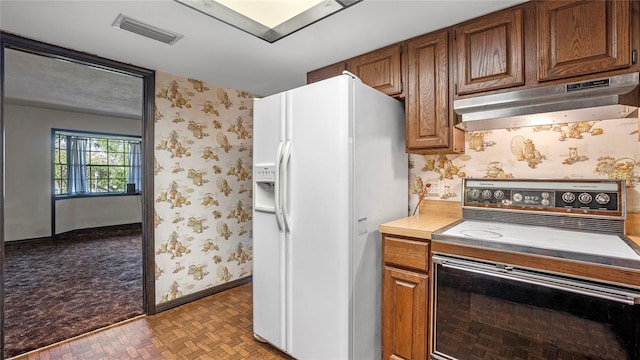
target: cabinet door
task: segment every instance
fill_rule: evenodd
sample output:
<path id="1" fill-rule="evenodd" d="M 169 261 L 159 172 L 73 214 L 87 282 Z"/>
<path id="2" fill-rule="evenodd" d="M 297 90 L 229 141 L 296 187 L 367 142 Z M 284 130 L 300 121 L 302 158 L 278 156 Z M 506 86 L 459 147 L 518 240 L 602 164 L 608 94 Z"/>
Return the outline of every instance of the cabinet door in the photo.
<path id="1" fill-rule="evenodd" d="M 428 280 L 427 275 L 394 268 L 388 266 L 384 268 L 383 281 L 382 316 L 382 334 L 383 360 L 392 359 L 396 360 L 417 359 L 422 360 L 427 358 L 427 328 L 428 324 L 427 311 L 427 298 Z"/>
<path id="2" fill-rule="evenodd" d="M 403 90 L 402 79 L 402 67 L 401 63 L 402 45 L 396 44 L 347 60 L 347 70 L 359 77 L 364 83 L 390 96 L 400 96 Z"/>
<path id="3" fill-rule="evenodd" d="M 415 38 L 407 42 L 407 67 L 408 73 L 405 103 L 406 111 L 406 139 L 408 152 L 425 149 L 446 149 L 450 144 L 450 126 L 448 60 L 447 31 L 443 31 Z"/>
<path id="4" fill-rule="evenodd" d="M 307 73 L 307 84 L 319 81 L 338 75 L 342 74 L 343 71 L 346 70 L 346 63 L 344 61 L 330 65 L 311 71 Z"/>
<path id="5" fill-rule="evenodd" d="M 495 13 L 461 25 L 454 28 L 456 65 L 456 80 L 457 94 L 461 95 L 490 90 L 506 88 L 524 84 L 524 48 L 523 11 L 520 7 Z"/>
<path id="6" fill-rule="evenodd" d="M 539 60 L 538 77 L 540 81 L 596 73 L 630 66 L 631 60 L 631 45 L 630 2 L 626 0 L 606 1 L 597 0 L 591 1 L 545 1 L 537 4 L 538 26 L 537 33 Z"/>

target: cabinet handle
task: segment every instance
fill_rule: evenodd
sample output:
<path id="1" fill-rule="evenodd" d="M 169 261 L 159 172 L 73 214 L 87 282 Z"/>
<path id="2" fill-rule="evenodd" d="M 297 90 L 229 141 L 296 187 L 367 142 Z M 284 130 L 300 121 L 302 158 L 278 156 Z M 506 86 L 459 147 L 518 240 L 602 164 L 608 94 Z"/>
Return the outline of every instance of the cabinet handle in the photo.
<path id="1" fill-rule="evenodd" d="M 631 60 L 632 64 L 636 64 L 637 62 L 638 53 L 637 49 L 634 49 L 632 52 Z"/>

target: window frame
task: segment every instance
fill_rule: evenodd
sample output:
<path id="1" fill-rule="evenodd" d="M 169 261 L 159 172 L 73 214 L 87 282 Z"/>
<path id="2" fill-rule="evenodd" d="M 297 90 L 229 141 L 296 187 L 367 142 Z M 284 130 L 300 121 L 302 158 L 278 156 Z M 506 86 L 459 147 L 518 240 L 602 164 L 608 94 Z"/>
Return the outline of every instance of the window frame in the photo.
<path id="1" fill-rule="evenodd" d="M 66 136 L 66 151 L 68 151 L 69 138 L 73 136 L 82 137 L 93 139 L 118 140 L 122 141 L 126 143 L 136 141 L 140 143 L 142 148 L 142 136 L 125 134 L 77 130 L 53 128 L 51 130 L 51 193 L 53 198 L 57 200 L 61 199 L 84 198 L 116 196 L 140 196 L 142 191 L 138 190 L 134 193 L 127 193 L 126 188 L 120 192 L 88 192 L 80 194 L 73 194 L 69 193 L 69 158 L 67 152 L 66 161 L 66 165 L 58 162 L 60 156 L 56 156 L 56 141 L 59 135 Z M 56 192 L 57 181 L 62 179 L 56 176 L 56 168 L 61 165 L 66 167 L 66 193 L 58 194 Z M 88 169 L 92 167 L 103 167 L 107 169 L 107 173 L 110 174 L 111 167 L 129 167 L 129 164 L 119 165 L 103 165 L 87 163 L 87 182 L 88 190 L 91 179 Z M 122 154 L 128 154 L 128 149 L 123 149 Z M 97 151 L 88 150 L 89 153 Z M 107 148 L 106 154 L 110 154 Z"/>

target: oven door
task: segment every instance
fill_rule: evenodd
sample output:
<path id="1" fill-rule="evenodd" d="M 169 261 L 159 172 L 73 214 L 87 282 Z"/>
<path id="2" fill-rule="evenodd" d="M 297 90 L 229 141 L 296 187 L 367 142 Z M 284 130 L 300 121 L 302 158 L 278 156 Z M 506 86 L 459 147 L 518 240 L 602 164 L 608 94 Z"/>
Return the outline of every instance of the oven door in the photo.
<path id="1" fill-rule="evenodd" d="M 432 342 L 433 346 L 432 359 L 583 359 L 640 360 L 640 291 L 547 273 L 515 268 L 503 264 L 487 263 L 441 255 L 433 255 L 434 288 L 432 302 L 433 325 Z"/>

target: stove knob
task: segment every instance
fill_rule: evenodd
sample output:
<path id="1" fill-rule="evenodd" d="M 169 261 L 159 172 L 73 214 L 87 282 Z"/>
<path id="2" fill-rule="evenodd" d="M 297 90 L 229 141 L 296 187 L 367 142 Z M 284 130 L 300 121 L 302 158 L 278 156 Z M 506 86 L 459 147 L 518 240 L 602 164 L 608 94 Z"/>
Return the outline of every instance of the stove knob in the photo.
<path id="1" fill-rule="evenodd" d="M 491 190 L 483 190 L 482 193 L 482 198 L 485 199 L 489 199 L 492 197 L 492 193 Z"/>
<path id="2" fill-rule="evenodd" d="M 469 193 L 471 198 L 476 199 L 478 199 L 480 195 L 480 191 L 477 189 L 471 189 Z"/>
<path id="3" fill-rule="evenodd" d="M 562 200 L 566 203 L 572 203 L 575 201 L 576 197 L 574 193 L 570 192 L 566 192 L 562 194 Z"/>
<path id="4" fill-rule="evenodd" d="M 493 194 L 493 196 L 497 199 L 502 199 L 504 196 L 504 191 L 500 190 L 496 190 Z"/>
<path id="5" fill-rule="evenodd" d="M 514 193 L 512 198 L 513 198 L 514 203 L 515 202 L 521 202 L 523 199 L 523 195 L 520 193 Z"/>
<path id="6" fill-rule="evenodd" d="M 585 193 L 581 193 L 578 197 L 579 202 L 583 204 L 589 204 L 593 200 L 593 196 L 591 194 L 584 192 Z"/>
<path id="7" fill-rule="evenodd" d="M 550 194 L 547 192 L 542 192 L 541 195 L 543 199 L 545 199 L 549 198 Z"/>
<path id="8" fill-rule="evenodd" d="M 604 205 L 610 202 L 610 197 L 608 194 L 604 193 L 598 193 L 595 197 L 596 202 L 601 205 Z"/>
<path id="9" fill-rule="evenodd" d="M 541 200 L 541 204 L 544 206 L 549 206 L 550 202 L 547 198 L 545 198 Z"/>

